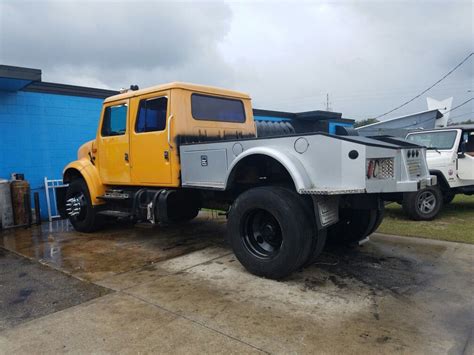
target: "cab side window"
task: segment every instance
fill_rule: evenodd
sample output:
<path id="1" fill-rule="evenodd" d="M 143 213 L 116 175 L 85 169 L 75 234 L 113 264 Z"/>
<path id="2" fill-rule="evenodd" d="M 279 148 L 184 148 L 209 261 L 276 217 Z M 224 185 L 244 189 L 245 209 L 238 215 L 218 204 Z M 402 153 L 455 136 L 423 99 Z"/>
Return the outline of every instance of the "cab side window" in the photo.
<path id="1" fill-rule="evenodd" d="M 102 126 L 101 131 L 101 135 L 105 137 L 110 136 L 124 135 L 126 131 L 127 119 L 127 105 L 123 104 L 123 105 L 112 106 L 106 107 L 104 113 L 104 117 Z"/>
<path id="2" fill-rule="evenodd" d="M 140 133 L 158 131 L 162 131 L 166 128 L 167 106 L 168 101 L 167 97 L 156 98 L 143 100 L 140 101 L 136 123 L 135 132 Z"/>

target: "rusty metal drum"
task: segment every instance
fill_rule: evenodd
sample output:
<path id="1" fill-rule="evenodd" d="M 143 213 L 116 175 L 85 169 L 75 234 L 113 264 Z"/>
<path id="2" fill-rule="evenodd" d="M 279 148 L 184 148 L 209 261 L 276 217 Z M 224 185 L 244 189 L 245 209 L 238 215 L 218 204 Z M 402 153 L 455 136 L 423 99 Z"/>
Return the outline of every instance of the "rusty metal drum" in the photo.
<path id="1" fill-rule="evenodd" d="M 15 225 L 26 225 L 30 223 L 30 186 L 27 181 L 19 180 L 15 180 L 11 182 L 11 197 L 13 210 L 14 220 Z"/>

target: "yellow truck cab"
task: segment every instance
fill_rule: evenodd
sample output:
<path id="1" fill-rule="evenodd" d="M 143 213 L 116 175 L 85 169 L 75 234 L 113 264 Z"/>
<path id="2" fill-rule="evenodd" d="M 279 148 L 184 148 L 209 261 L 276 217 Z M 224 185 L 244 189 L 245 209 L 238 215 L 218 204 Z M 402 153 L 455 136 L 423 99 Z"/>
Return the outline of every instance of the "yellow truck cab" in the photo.
<path id="1" fill-rule="evenodd" d="M 254 123 L 250 96 L 244 93 L 206 86 L 176 82 L 140 90 L 132 90 L 107 98 L 104 102 L 95 140 L 86 143 L 78 149 L 78 160 L 67 164 L 62 177 L 67 187 L 58 192 L 58 209 L 78 231 L 92 232 L 103 226 L 107 219 L 120 218 L 163 225 L 186 221 L 196 217 L 201 207 L 223 210 L 228 216 L 229 241 L 239 261 L 253 274 L 273 278 L 281 278 L 299 268 L 314 262 L 324 246 L 327 238 L 344 243 L 355 243 L 373 232 L 383 219 L 383 200 L 395 200 L 402 194 L 436 184 L 436 179 L 429 175 L 425 159 L 426 150 L 418 145 L 385 137 L 378 139 L 354 136 L 347 132 L 337 136 L 319 132 L 293 132 L 273 130 L 273 137 L 259 137 Z"/>
<path id="2" fill-rule="evenodd" d="M 180 167 L 178 149 L 180 142 L 191 141 L 195 136 L 198 140 L 207 139 L 223 139 L 255 136 L 255 127 L 249 95 L 233 91 L 198 85 L 175 82 L 135 91 L 131 90 L 124 93 L 107 98 L 104 102 L 96 138 L 82 146 L 79 151 L 78 161 L 70 163 L 65 169 L 64 175 L 66 183 L 84 171 L 93 205 L 104 204 L 97 197 L 104 194 L 108 185 L 130 185 L 176 187 L 180 186 Z M 213 113 L 216 102 L 228 110 Z"/>

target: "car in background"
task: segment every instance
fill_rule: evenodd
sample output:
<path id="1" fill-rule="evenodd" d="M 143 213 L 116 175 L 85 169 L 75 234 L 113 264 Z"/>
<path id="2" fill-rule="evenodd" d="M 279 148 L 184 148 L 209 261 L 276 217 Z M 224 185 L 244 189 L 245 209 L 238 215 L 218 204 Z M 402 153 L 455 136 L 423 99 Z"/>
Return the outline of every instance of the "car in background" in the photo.
<path id="1" fill-rule="evenodd" d="M 457 194 L 474 195 L 474 125 L 460 125 L 437 129 L 412 132 L 407 135 L 406 141 L 427 147 L 426 158 L 430 174 L 437 176 L 438 185 L 430 186 L 417 191 L 404 193 L 402 204 L 404 210 L 411 219 L 418 220 L 430 220 L 435 218 L 445 204 L 449 204 Z"/>

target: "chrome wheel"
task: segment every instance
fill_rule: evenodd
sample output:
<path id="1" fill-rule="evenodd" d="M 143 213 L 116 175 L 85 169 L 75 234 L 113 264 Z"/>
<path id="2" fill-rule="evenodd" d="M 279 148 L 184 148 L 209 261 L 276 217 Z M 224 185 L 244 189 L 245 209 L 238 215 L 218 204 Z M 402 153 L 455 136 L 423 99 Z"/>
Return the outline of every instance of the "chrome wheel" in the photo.
<path id="1" fill-rule="evenodd" d="M 436 197 L 431 191 L 425 191 L 421 193 L 420 194 L 417 201 L 417 206 L 419 211 L 424 214 L 428 214 L 432 212 L 436 207 L 437 204 Z"/>
<path id="2" fill-rule="evenodd" d="M 81 191 L 81 193 L 68 199 L 66 202 L 66 211 L 69 217 L 78 220 L 82 220 L 85 218 L 86 212 L 86 207 L 85 209 L 86 203 L 86 199 L 83 193 Z"/>

